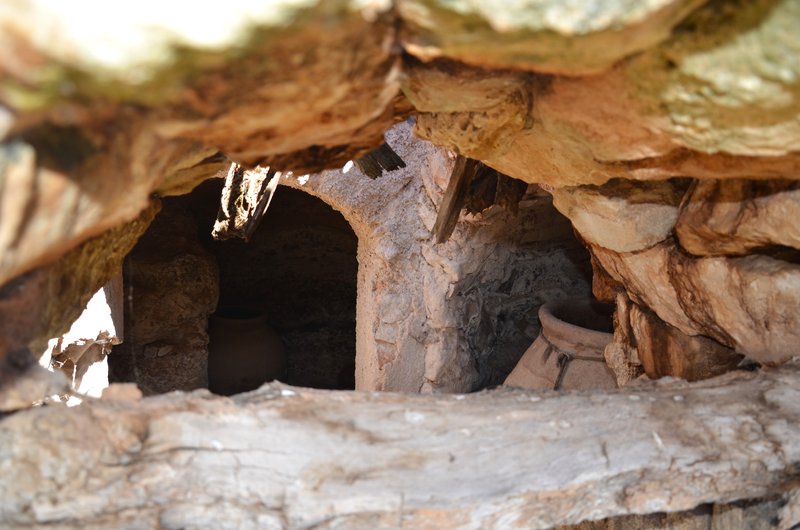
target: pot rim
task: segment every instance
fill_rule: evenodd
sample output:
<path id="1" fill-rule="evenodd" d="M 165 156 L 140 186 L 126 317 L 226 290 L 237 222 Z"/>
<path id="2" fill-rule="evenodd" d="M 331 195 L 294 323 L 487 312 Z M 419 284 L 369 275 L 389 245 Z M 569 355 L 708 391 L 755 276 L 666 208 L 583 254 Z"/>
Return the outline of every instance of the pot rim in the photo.
<path id="1" fill-rule="evenodd" d="M 595 330 L 571 323 L 555 316 L 556 312 L 578 308 L 585 311 L 591 311 L 599 314 L 594 308 L 597 304 L 608 307 L 614 307 L 607 304 L 601 304 L 589 298 L 580 298 L 547 302 L 541 306 L 538 312 L 542 328 L 542 334 L 552 342 L 559 342 L 558 346 L 565 347 L 564 343 L 577 343 L 587 346 L 596 348 L 602 351 L 613 338 L 613 333 Z"/>

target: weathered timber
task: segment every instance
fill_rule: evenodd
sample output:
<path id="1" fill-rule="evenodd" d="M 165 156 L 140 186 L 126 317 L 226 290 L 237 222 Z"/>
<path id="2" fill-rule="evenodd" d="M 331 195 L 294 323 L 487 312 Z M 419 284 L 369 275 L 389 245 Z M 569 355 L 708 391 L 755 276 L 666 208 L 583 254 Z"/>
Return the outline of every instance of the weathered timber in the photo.
<path id="1" fill-rule="evenodd" d="M 518 206 L 526 191 L 528 184 L 524 182 L 505 175 L 486 165 L 479 163 L 476 173 L 469 186 L 466 196 L 464 208 L 468 213 L 477 214 L 496 204 L 515 214 L 518 212 Z"/>
<path id="2" fill-rule="evenodd" d="M 212 237 L 217 240 L 228 239 L 237 237 L 248 241 L 258 227 L 274 196 L 282 173 L 276 171 L 270 167 L 247 170 L 239 164 L 232 164 L 226 177 L 225 184 L 222 191 L 220 208 L 212 232 Z"/>
<path id="3" fill-rule="evenodd" d="M 437 243 L 444 243 L 450 236 L 454 229 L 461 211 L 465 203 L 470 184 L 481 165 L 478 161 L 458 155 L 455 163 L 446 189 L 438 210 L 436 220 L 432 232 Z"/>
<path id="4" fill-rule="evenodd" d="M 498 172 L 496 194 L 495 199 L 495 203 L 516 215 L 519 209 L 519 204 L 524 196 L 528 186 L 528 183 L 508 176 Z"/>
<path id="5" fill-rule="evenodd" d="M 374 180 L 382 175 L 384 171 L 390 172 L 401 168 L 405 168 L 406 164 L 402 159 L 391 147 L 386 141 L 379 147 L 360 158 L 353 161 L 362 173 Z"/>
<path id="6" fill-rule="evenodd" d="M 126 402 L 95 401 L 73 408 L 47 406 L 19 412 L 0 420 L 0 525 L 4 528 L 50 527 L 63 528 L 417 528 L 543 528 L 618 515 L 687 510 L 709 501 L 721 503 L 773 495 L 793 486 L 800 473 L 800 364 L 794 363 L 757 373 L 741 372 L 693 384 L 674 382 L 596 393 L 542 393 L 499 391 L 467 395 L 406 395 L 386 393 L 314 391 L 275 384 L 232 399 L 212 396 L 205 391 L 166 395 Z"/>

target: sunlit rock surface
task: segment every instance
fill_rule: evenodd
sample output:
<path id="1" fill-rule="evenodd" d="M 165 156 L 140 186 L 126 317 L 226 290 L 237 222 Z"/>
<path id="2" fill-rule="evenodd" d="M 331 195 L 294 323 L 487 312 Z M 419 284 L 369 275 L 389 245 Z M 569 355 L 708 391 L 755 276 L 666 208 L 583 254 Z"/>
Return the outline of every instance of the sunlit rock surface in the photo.
<path id="1" fill-rule="evenodd" d="M 173 7 L 150 1 L 120 8 L 85 0 L 66 5 L 43 0 L 11 0 L 0 8 L 0 285 L 53 265 L 62 254 L 113 228 L 132 221 L 150 204 L 150 194 L 180 194 L 223 169 L 230 160 L 305 173 L 342 165 L 381 143 L 384 132 L 398 119 L 415 113 L 417 135 L 452 151 L 479 160 L 515 178 L 548 186 L 611 278 L 637 302 L 683 334 L 706 336 L 755 359 L 777 363 L 796 353 L 797 275 L 794 185 L 800 171 L 800 4 L 792 0 L 716 1 L 671 0 L 567 2 L 444 2 L 432 0 L 360 1 L 279 0 L 257 4 L 234 0 L 221 9 L 203 5 L 176 14 Z M 657 181 L 639 200 L 596 191 L 611 181 Z M 86 297 L 109 278 L 106 268 L 86 270 L 91 280 L 74 289 Z M 63 330 L 71 320 L 59 315 L 54 326 Z M 22 334 L 41 341 L 41 333 Z"/>

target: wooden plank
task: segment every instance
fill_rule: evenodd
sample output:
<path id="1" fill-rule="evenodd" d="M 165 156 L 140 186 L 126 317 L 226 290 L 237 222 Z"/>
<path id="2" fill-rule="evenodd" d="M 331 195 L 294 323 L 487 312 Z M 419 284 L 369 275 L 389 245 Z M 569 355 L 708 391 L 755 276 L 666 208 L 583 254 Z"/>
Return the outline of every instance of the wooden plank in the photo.
<path id="1" fill-rule="evenodd" d="M 693 384 L 677 383 L 592 393 L 498 391 L 467 395 L 405 395 L 385 393 L 315 391 L 274 384 L 233 399 L 212 396 L 204 391 L 171 394 L 129 402 L 96 401 L 73 408 L 48 406 L 8 415 L 0 421 L 0 524 L 5 529 L 48 525 L 59 528 L 432 528 L 514 529 L 545 528 L 620 515 L 689 510 L 699 504 L 762 497 L 779 492 L 797 480 L 800 467 L 800 365 L 795 363 L 758 373 L 737 373 Z"/>
<path id="2" fill-rule="evenodd" d="M 458 155 L 455 162 L 448 185 L 442 198 L 432 232 L 437 243 L 444 243 L 452 234 L 466 199 L 470 184 L 480 164 L 478 161 Z"/>
<path id="3" fill-rule="evenodd" d="M 399 155 L 385 142 L 382 145 L 358 159 L 354 160 L 355 165 L 359 168 L 360 171 L 370 178 L 375 179 L 383 175 L 383 171 L 387 172 L 406 167 L 405 163 Z"/>

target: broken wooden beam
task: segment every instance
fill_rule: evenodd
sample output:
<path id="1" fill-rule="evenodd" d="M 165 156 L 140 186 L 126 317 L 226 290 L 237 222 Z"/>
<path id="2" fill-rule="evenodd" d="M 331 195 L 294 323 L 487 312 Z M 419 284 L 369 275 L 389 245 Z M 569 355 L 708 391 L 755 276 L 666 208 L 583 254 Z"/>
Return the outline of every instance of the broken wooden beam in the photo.
<path id="1" fill-rule="evenodd" d="M 462 209 L 472 214 L 476 214 L 496 204 L 515 214 L 527 188 L 527 183 L 509 177 L 486 165 L 481 162 L 458 155 L 455 162 L 449 181 L 437 213 L 437 217 L 432 231 L 437 243 L 444 243 L 451 235 L 456 225 Z"/>
<path id="2" fill-rule="evenodd" d="M 379 147 L 360 158 L 353 161 L 360 171 L 370 178 L 375 179 L 381 176 L 384 171 L 391 171 L 407 167 L 402 158 L 385 142 Z"/>
<path id="3" fill-rule="evenodd" d="M 74 408 L 47 406 L 18 412 L 0 419 L 0 525 L 4 528 L 52 527 L 89 529 L 114 527 L 165 528 L 231 528 L 541 528 L 626 514 L 682 511 L 703 504 L 776 495 L 798 482 L 800 468 L 800 364 L 794 363 L 757 373 L 739 372 L 692 384 L 659 382 L 622 390 L 576 393 L 497 391 L 466 395 L 415 395 L 309 390 L 274 384 L 233 398 L 215 397 L 205 391 L 167 394 L 137 401 L 93 401 Z"/>
<path id="4" fill-rule="evenodd" d="M 457 155 L 446 190 L 441 201 L 434 226 L 432 232 L 437 243 L 444 243 L 451 235 L 457 223 L 461 210 L 465 203 L 470 184 L 480 166 L 480 162 L 465 157 L 461 155 Z"/>
<path id="5" fill-rule="evenodd" d="M 217 217 L 212 232 L 212 237 L 217 240 L 240 238 L 248 241 L 258 227 L 274 196 L 282 173 L 276 171 L 270 167 L 247 170 L 243 166 L 233 163 L 229 169 L 221 195 L 221 202 Z"/>

